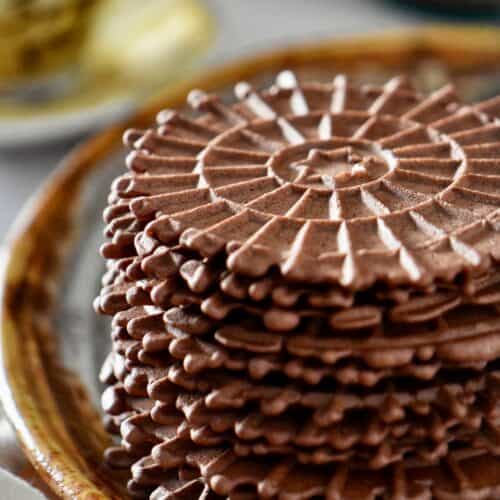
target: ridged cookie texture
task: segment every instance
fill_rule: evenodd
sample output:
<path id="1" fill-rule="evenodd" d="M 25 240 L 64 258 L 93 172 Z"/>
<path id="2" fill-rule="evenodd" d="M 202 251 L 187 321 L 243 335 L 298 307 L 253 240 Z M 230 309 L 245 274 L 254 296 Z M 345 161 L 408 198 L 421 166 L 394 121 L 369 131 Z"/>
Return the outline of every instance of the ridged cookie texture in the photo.
<path id="1" fill-rule="evenodd" d="M 162 111 L 154 128 L 126 132 L 128 172 L 114 181 L 105 214 L 107 242 L 101 247 L 107 268 L 95 309 L 111 317 L 112 350 L 100 375 L 107 387 L 102 398 L 106 427 L 118 440 L 105 456 L 109 465 L 130 470 L 129 490 L 134 497 L 154 499 L 395 499 L 487 499 L 500 497 L 500 360 L 500 194 L 500 97 L 474 105 L 461 105 L 451 85 L 426 96 L 415 91 L 407 78 L 397 76 L 382 86 L 354 85 L 342 74 L 329 83 L 300 83 L 292 72 L 284 71 L 270 88 L 259 91 L 243 81 L 235 86 L 236 103 L 230 104 L 196 89 L 189 96 L 190 112 Z"/>

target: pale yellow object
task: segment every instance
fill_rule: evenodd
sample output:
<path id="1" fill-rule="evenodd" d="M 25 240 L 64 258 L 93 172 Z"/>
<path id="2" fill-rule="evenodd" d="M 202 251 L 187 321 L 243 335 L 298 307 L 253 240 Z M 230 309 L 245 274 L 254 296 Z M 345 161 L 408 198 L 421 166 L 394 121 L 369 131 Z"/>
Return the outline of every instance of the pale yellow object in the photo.
<path id="1" fill-rule="evenodd" d="M 74 89 L 61 95 L 56 99 L 35 102 L 10 99 L 0 99 L 0 123 L 27 121 L 62 118 L 100 108 L 115 108 L 120 101 L 129 107 L 142 96 L 156 92 L 161 87 L 185 78 L 193 68 L 194 64 L 211 45 L 214 34 L 214 24 L 204 5 L 198 0 L 33 0 L 24 4 L 42 13 L 49 4 L 54 8 L 82 4 L 92 8 L 85 12 L 86 25 L 84 38 L 57 50 L 44 51 L 42 44 L 37 44 L 40 64 L 49 73 L 69 60 L 72 65 L 69 74 L 75 77 Z M 14 79 L 20 76 L 23 70 L 18 66 L 20 49 L 14 50 L 15 41 L 11 39 L 2 45 L 2 21 L 8 16 L 2 16 L 1 7 L 10 5 L 18 0 L 0 0 L 0 79 L 0 87 L 23 82 Z M 72 23 L 68 17 L 64 26 L 42 22 L 39 35 L 47 28 L 47 34 L 67 29 Z M 20 9 L 15 12 L 17 20 Z"/>
<path id="2" fill-rule="evenodd" d="M 107 0 L 100 3 L 95 10 L 91 21 L 86 44 L 83 51 L 83 65 L 89 73 L 100 74 L 113 74 L 132 84 L 153 85 L 160 79 L 168 78 L 168 72 L 182 71 L 209 43 L 214 33 L 213 24 L 204 7 L 196 0 Z"/>
<path id="3" fill-rule="evenodd" d="M 35 0 L 24 2 L 0 0 L 0 82 L 5 86 L 12 80 L 27 79 L 57 70 L 70 62 L 79 48 L 85 22 L 84 16 L 94 0 Z"/>

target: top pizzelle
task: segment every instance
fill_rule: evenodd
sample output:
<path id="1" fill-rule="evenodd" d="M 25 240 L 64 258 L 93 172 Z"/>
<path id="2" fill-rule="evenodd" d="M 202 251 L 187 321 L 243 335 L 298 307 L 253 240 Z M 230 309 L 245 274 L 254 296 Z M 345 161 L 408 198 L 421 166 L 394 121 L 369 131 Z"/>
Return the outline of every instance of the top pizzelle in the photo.
<path id="1" fill-rule="evenodd" d="M 225 252 L 227 269 L 239 274 L 259 278 L 275 266 L 286 280 L 313 283 L 330 283 L 358 291 L 380 281 L 392 286 L 405 285 L 423 286 L 438 280 L 451 281 L 460 273 L 482 273 L 500 258 L 500 106 L 500 96 L 472 106 L 461 104 L 450 85 L 424 97 L 415 91 L 405 78 L 396 77 L 381 87 L 352 85 L 340 74 L 329 84 L 300 84 L 290 70 L 279 74 L 275 85 L 261 93 L 242 81 L 234 87 L 238 102 L 230 107 L 214 96 L 194 90 L 187 100 L 198 116 L 194 117 L 171 111 L 160 112 L 156 128 L 143 131 L 132 130 L 125 134 L 125 143 L 133 149 L 127 160 L 130 172 L 117 180 L 113 186 L 118 198 L 128 200 L 132 214 L 144 227 L 133 241 L 139 256 L 149 255 L 165 245 L 189 248 L 205 258 Z M 112 218 L 116 207 L 109 208 L 108 219 Z"/>

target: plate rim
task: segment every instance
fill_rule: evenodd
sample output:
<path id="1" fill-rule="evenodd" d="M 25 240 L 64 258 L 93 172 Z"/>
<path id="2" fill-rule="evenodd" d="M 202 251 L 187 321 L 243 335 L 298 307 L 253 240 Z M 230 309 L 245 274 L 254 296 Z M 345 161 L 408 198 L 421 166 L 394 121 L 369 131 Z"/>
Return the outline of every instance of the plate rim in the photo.
<path id="1" fill-rule="evenodd" d="M 50 218 L 54 200 L 60 198 L 65 187 L 77 190 L 88 174 L 98 167 L 99 162 L 119 146 L 122 133 L 126 128 L 145 126 L 150 123 L 158 110 L 167 107 L 180 107 L 190 89 L 201 88 L 210 91 L 267 71 L 277 71 L 286 67 L 314 63 L 333 63 L 341 61 L 347 65 L 372 53 L 387 63 L 422 51 L 438 55 L 451 63 L 459 63 L 464 53 L 481 54 L 483 64 L 488 60 L 500 62 L 500 28 L 493 27 L 433 25 L 429 27 L 391 30 L 367 35 L 328 40 L 306 46 L 293 46 L 261 53 L 206 70 L 165 91 L 146 104 L 132 117 L 105 130 L 79 146 L 65 158 L 26 204 L 12 226 L 0 255 L 0 401 L 27 457 L 56 494 L 64 498 L 82 498 L 96 500 L 119 498 L 111 491 L 107 491 L 102 481 L 97 475 L 93 475 L 76 459 L 61 451 L 68 450 L 72 443 L 62 416 L 58 411 L 50 384 L 43 376 L 34 385 L 29 377 L 43 366 L 42 354 L 36 347 L 36 333 L 32 332 L 22 335 L 14 317 L 16 291 L 24 285 L 29 257 L 36 242 L 34 237 L 46 218 Z M 30 355 L 21 363 L 21 353 L 26 354 L 26 345 L 31 346 Z M 53 400 L 41 400 L 41 393 Z M 478 64 L 477 58 L 470 64 Z"/>

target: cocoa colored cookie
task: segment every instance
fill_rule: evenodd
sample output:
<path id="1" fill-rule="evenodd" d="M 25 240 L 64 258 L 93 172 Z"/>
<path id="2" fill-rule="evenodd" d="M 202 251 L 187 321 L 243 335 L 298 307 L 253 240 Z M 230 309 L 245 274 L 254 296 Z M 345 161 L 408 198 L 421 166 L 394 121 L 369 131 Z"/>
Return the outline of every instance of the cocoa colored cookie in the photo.
<path id="1" fill-rule="evenodd" d="M 187 99 L 192 111 L 161 111 L 156 125 L 146 130 L 129 130 L 125 135 L 128 171 L 114 181 L 104 216 L 108 241 L 100 249 L 107 262 L 102 289 L 94 304 L 96 311 L 111 316 L 112 350 L 101 373 L 106 428 L 116 436 L 116 444 L 105 453 L 109 465 L 130 470 L 129 491 L 136 498 L 202 500 L 305 499 L 483 500 L 500 497 L 499 424 L 500 288 L 500 97 L 464 107 L 450 85 L 427 96 L 415 91 L 408 80 L 397 76 L 382 86 L 354 85 L 340 75 L 329 84 L 301 83 L 287 70 L 265 91 L 243 82 L 236 85 L 234 104 L 195 89 Z"/>

